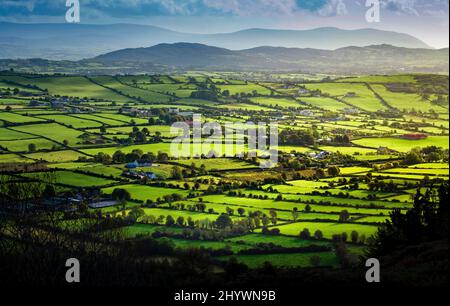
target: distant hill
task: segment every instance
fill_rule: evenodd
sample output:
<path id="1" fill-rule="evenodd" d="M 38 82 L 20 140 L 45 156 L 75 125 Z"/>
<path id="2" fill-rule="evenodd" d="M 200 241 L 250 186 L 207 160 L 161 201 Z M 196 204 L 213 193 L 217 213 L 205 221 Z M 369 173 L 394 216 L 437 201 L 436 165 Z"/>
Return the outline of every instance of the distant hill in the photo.
<path id="1" fill-rule="evenodd" d="M 112 66 L 117 66 L 123 63 L 139 66 L 143 63 L 179 67 L 187 69 L 195 68 L 200 69 L 261 70 L 297 70 L 307 72 L 350 73 L 419 72 L 443 72 L 448 71 L 448 59 L 449 53 L 448 49 L 435 50 L 429 49 L 413 49 L 383 45 L 376 45 L 364 47 L 347 47 L 334 50 L 309 49 L 274 47 L 261 47 L 237 51 L 197 44 L 185 43 L 177 43 L 175 44 L 162 44 L 147 48 L 126 49 L 105 54 L 89 60 Z"/>
<path id="2" fill-rule="evenodd" d="M 0 58 L 6 59 L 31 58 L 38 58 L 62 60 L 77 60 L 94 57 L 102 54 L 127 48 L 135 48 L 152 46 L 163 43 L 173 43 L 182 42 L 197 43 L 235 50 L 249 49 L 261 46 L 296 48 L 308 48 L 332 50 L 350 46 L 363 47 L 371 45 L 387 44 L 399 47 L 414 48 L 430 48 L 424 42 L 410 35 L 394 32 L 371 29 L 345 30 L 334 28 L 320 28 L 309 30 L 285 30 L 251 29 L 231 33 L 217 34 L 201 34 L 181 33 L 154 26 L 126 24 L 98 25 L 80 24 L 32 24 L 0 23 Z"/>

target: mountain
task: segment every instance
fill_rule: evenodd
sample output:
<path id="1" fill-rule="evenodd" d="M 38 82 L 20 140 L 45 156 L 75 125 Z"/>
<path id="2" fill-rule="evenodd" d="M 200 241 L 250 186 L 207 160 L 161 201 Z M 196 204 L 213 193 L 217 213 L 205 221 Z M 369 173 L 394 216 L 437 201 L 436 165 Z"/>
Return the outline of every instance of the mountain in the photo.
<path id="1" fill-rule="evenodd" d="M 161 44 L 148 48 L 126 49 L 105 54 L 85 62 L 95 62 L 110 66 L 123 66 L 123 62 L 130 66 L 140 67 L 144 64 L 171 66 L 185 69 L 234 70 L 295 70 L 307 72 L 350 73 L 418 72 L 448 72 L 448 63 L 449 49 L 438 50 L 428 49 L 414 49 L 384 45 L 376 45 L 364 47 L 347 47 L 334 50 L 327 50 L 306 48 L 262 47 L 236 51 L 199 44 L 183 43 L 175 44 Z"/>
<path id="2" fill-rule="evenodd" d="M 135 48 L 146 47 L 164 43 L 173 43 L 182 42 L 197 43 L 235 50 L 249 49 L 261 46 L 296 48 L 308 48 L 332 50 L 350 46 L 362 47 L 372 45 L 388 44 L 399 47 L 414 48 L 430 48 L 425 43 L 416 38 L 406 34 L 372 29 L 348 30 L 333 28 L 321 28 L 309 30 L 285 30 L 251 29 L 231 33 L 209 34 L 197 34 L 177 32 L 154 26 L 127 24 L 98 25 L 82 24 L 22 24 L 1 22 L 0 27 L 0 58 L 8 59 L 27 58 L 38 58 L 62 60 L 77 60 L 94 57 L 98 55 L 127 48 Z"/>

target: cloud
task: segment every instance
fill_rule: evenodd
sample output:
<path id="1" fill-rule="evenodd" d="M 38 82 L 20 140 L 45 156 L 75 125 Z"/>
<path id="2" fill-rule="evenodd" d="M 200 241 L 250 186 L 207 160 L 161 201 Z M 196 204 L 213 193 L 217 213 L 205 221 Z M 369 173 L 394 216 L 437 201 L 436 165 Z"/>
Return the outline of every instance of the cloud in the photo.
<path id="1" fill-rule="evenodd" d="M 217 11 L 221 11 L 228 14 L 239 16 L 250 16 L 273 15 L 289 15 L 293 13 L 296 9 L 297 5 L 296 1 L 292 0 L 244 0 L 246 1 L 238 0 L 203 0 L 204 5 Z"/>
<path id="2" fill-rule="evenodd" d="M 127 18 L 161 16 L 242 16 L 249 17 L 272 16 L 289 16 L 301 12 L 315 16 L 332 16 L 347 15 L 356 8 L 365 9 L 365 0 L 80 0 L 82 13 L 89 16 L 100 16 L 116 18 Z M 0 0 L 0 8 L 1 14 L 0 18 L 11 17 L 50 16 L 64 16 L 66 9 L 65 4 L 66 0 Z M 380 0 L 383 9 L 398 14 L 421 16 L 419 15 L 439 16 L 446 12 L 448 17 L 448 0 Z"/>
<path id="3" fill-rule="evenodd" d="M 254 16 L 269 15 L 289 15 L 299 11 L 303 11 L 316 13 L 323 9 L 329 10 L 332 7 L 336 7 L 336 2 L 340 2 L 344 0 L 113 0 L 80 0 L 81 7 L 83 12 L 114 17 L 155 16 L 179 16 L 214 15 Z M 2 12 L 2 16 L 30 16 L 34 15 L 51 16 L 57 16 L 63 14 L 66 9 L 65 4 L 66 0 L 0 0 L 0 9 Z"/>
<path id="4" fill-rule="evenodd" d="M 346 3 L 342 0 L 329 0 L 317 13 L 321 16 L 336 16 L 347 15 L 348 11 Z"/>
<path id="5" fill-rule="evenodd" d="M 398 14 L 419 16 L 424 15 L 431 15 L 437 12 L 447 11 L 447 15 L 448 17 L 449 0 L 380 0 L 382 8 Z"/>

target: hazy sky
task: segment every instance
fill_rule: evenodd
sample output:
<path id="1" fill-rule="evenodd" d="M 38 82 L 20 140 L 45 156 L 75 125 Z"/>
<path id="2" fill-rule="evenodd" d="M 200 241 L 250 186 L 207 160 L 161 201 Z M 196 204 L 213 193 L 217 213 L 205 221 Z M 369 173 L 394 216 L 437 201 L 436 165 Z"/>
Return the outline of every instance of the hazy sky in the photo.
<path id="1" fill-rule="evenodd" d="M 366 10 L 366 0 L 158 0 L 79 0 L 81 7 L 81 23 L 135 23 L 156 25 L 179 31 L 200 33 L 229 32 L 249 28 L 307 29 L 328 26 L 350 29 L 361 28 L 373 28 L 397 31 L 414 35 L 433 47 L 440 48 L 449 46 L 449 0 L 381 0 L 381 23 L 368 23 L 365 18 Z M 66 0 L 0 0 L 0 20 L 14 22 L 64 22 Z"/>

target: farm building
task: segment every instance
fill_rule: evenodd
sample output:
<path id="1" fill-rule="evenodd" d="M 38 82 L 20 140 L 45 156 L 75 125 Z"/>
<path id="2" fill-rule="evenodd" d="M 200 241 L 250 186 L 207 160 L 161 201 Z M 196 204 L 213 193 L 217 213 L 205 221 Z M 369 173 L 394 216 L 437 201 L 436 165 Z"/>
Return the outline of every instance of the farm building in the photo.
<path id="1" fill-rule="evenodd" d="M 399 137 L 401 138 L 411 140 L 420 140 L 427 139 L 429 135 L 418 133 L 414 134 L 405 134 Z"/>
<path id="2" fill-rule="evenodd" d="M 126 177 L 134 179 L 138 179 L 142 180 L 147 179 L 153 180 L 158 178 L 157 177 L 155 173 L 151 172 L 138 172 L 131 171 L 123 173 L 123 176 Z"/>
<path id="3" fill-rule="evenodd" d="M 133 161 L 135 162 L 128 163 L 125 167 L 128 169 L 135 169 L 139 167 L 151 167 L 152 165 L 152 163 L 141 163 L 137 161 Z"/>

